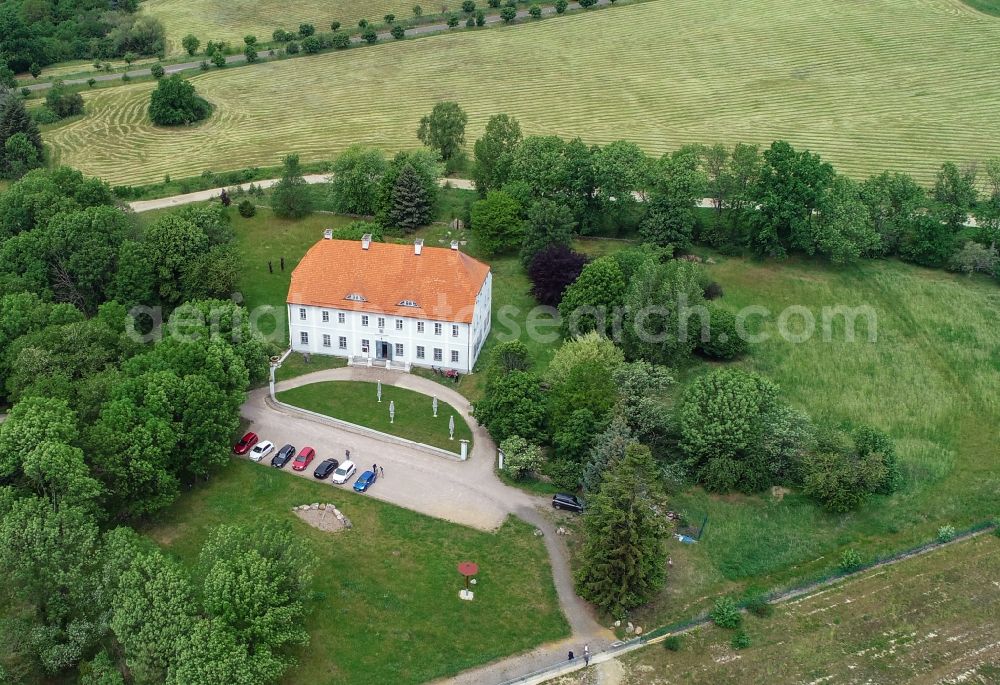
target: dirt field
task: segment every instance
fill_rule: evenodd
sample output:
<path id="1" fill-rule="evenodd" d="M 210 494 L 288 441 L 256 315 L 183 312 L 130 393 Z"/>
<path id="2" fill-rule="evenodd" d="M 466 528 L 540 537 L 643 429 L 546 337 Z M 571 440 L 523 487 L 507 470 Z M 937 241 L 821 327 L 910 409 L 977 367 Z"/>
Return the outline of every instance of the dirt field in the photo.
<path id="1" fill-rule="evenodd" d="M 582 673 L 555 681 L 556 685 L 643 685 L 745 683 L 861 684 L 865 683 L 923 685 L 954 683 L 1000 684 L 1000 539 L 990 534 L 958 545 L 864 574 L 859 578 L 778 607 L 771 618 L 747 617 L 745 624 L 753 644 L 742 652 L 730 648 L 731 632 L 712 627 L 684 636 L 681 651 L 672 652 L 657 644 Z"/>

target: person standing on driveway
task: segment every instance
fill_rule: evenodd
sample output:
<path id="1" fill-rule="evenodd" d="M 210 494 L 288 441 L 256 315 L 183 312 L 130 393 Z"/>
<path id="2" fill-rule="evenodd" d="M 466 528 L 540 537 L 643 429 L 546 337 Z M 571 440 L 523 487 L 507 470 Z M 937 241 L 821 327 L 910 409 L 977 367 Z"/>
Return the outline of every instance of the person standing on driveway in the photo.
<path id="1" fill-rule="evenodd" d="M 377 478 L 379 474 L 377 464 L 373 463 L 372 470 L 373 475 Z"/>
<path id="2" fill-rule="evenodd" d="M 384 467 L 381 467 L 380 465 L 378 474 L 379 478 L 384 478 Z"/>
<path id="3" fill-rule="evenodd" d="M 589 646 L 590 645 L 585 645 L 584 652 L 584 656 L 585 666 L 589 666 L 590 657 Z"/>

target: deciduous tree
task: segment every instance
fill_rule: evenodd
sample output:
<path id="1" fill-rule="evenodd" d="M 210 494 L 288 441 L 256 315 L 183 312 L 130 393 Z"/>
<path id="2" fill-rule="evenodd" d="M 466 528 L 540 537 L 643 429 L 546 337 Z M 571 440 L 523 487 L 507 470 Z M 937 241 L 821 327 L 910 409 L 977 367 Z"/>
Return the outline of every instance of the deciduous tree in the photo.
<path id="1" fill-rule="evenodd" d="M 437 102 L 430 114 L 421 118 L 417 133 L 418 139 L 425 145 L 438 152 L 442 160 L 447 163 L 458 155 L 464 143 L 465 129 L 468 119 L 467 115 L 456 102 L 448 101 Z"/>

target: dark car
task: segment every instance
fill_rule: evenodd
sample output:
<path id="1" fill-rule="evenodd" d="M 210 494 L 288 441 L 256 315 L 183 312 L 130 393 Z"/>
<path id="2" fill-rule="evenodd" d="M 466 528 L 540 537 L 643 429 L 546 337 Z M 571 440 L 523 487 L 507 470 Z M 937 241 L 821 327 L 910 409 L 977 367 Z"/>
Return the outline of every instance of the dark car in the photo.
<path id="1" fill-rule="evenodd" d="M 271 466 L 278 468 L 282 468 L 288 464 L 295 454 L 296 448 L 290 444 L 285 444 L 271 460 Z"/>
<path id="2" fill-rule="evenodd" d="M 330 458 L 332 459 L 327 459 L 317 466 L 313 473 L 314 477 L 321 480 L 328 478 L 339 465 L 339 460 Z"/>
<path id="3" fill-rule="evenodd" d="M 578 513 L 584 511 L 584 504 L 579 498 L 570 494 L 560 493 L 554 495 L 552 499 L 552 504 L 553 508 L 563 510 L 576 512 Z"/>
<path id="4" fill-rule="evenodd" d="M 238 443 L 235 444 L 233 448 L 234 453 L 240 455 L 246 454 L 258 441 L 258 436 L 253 432 L 247 432 Z"/>

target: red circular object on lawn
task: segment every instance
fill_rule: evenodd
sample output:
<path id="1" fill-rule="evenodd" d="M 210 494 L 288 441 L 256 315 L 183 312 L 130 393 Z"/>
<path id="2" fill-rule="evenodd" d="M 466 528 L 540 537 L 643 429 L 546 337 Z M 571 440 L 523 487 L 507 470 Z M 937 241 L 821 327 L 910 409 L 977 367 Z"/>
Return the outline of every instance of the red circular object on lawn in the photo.
<path id="1" fill-rule="evenodd" d="M 468 577 L 474 576 L 478 571 L 478 565 L 473 562 L 465 561 L 467 562 L 460 562 L 458 565 L 458 570 L 461 575 Z"/>

